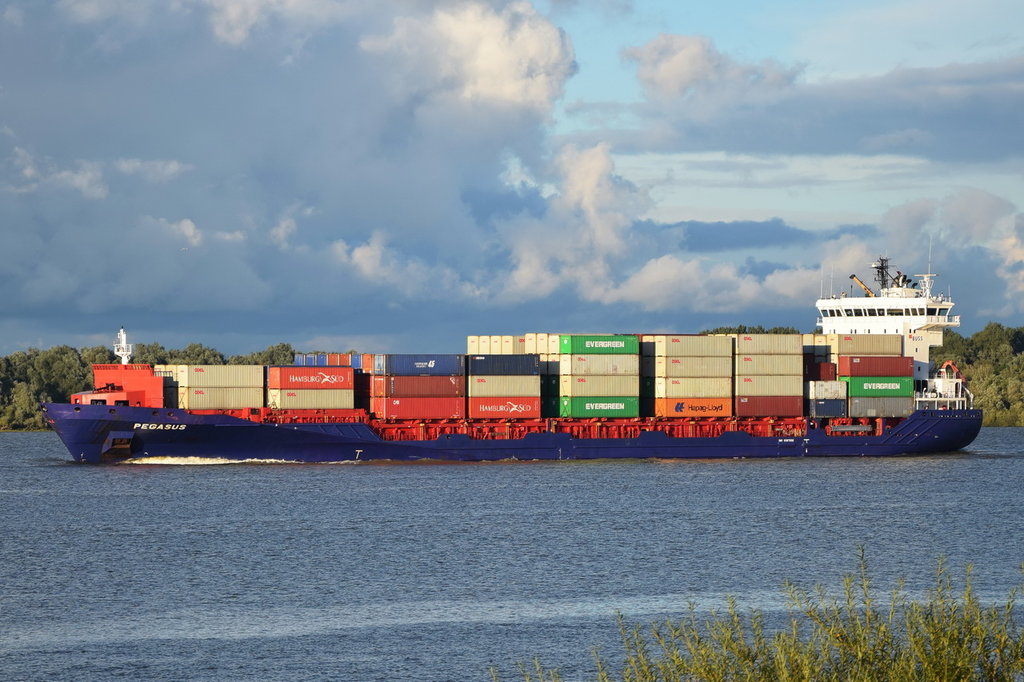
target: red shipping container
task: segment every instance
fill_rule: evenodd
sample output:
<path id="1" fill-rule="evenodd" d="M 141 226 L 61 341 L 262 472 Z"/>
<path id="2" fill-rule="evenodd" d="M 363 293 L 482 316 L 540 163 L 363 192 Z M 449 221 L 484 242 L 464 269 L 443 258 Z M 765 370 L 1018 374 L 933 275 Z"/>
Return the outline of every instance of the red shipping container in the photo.
<path id="1" fill-rule="evenodd" d="M 461 397 L 465 395 L 465 376 L 373 376 L 371 380 L 371 396 L 376 397 Z"/>
<path id="2" fill-rule="evenodd" d="M 374 362 L 374 354 L 362 354 L 362 371 L 369 374 L 373 374 Z"/>
<path id="3" fill-rule="evenodd" d="M 884 376 L 899 377 L 913 377 L 914 361 L 912 357 L 898 356 L 839 356 L 838 375 L 852 377 L 880 377 Z"/>
<path id="4" fill-rule="evenodd" d="M 440 397 L 427 397 L 399 398 L 390 397 L 386 398 L 372 398 L 371 403 L 371 410 L 378 419 L 461 419 L 465 417 L 466 402 L 464 398 Z"/>
<path id="5" fill-rule="evenodd" d="M 735 398 L 735 416 L 742 417 L 798 417 L 803 415 L 804 401 L 802 396 L 773 396 L 769 397 L 757 396 L 745 396 Z"/>
<path id="6" fill-rule="evenodd" d="M 271 389 L 352 389 L 354 384 L 354 370 L 350 367 L 330 367 L 287 366 L 268 368 L 267 386 Z"/>
<path id="7" fill-rule="evenodd" d="M 484 397 L 468 399 L 468 413 L 470 418 L 479 419 L 535 419 L 541 417 L 541 397 Z"/>
<path id="8" fill-rule="evenodd" d="M 331 366 L 342 366 L 347 367 L 351 366 L 351 354 L 331 353 L 327 353 L 327 363 Z"/>

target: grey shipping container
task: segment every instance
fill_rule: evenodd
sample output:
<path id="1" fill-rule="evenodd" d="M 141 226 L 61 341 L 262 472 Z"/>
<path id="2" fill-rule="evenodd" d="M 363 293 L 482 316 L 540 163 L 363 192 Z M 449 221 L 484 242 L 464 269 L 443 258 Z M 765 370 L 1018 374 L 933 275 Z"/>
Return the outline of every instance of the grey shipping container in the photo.
<path id="1" fill-rule="evenodd" d="M 849 399 L 848 417 L 908 417 L 914 412 L 914 399 L 910 397 L 861 397 Z"/>

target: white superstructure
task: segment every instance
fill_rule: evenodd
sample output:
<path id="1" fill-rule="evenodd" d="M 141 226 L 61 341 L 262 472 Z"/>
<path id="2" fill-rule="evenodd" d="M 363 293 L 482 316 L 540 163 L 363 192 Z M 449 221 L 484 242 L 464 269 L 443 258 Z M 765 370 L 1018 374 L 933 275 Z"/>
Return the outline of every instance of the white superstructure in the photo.
<path id="1" fill-rule="evenodd" d="M 960 377 L 951 377 L 952 372 L 945 369 L 937 377 L 933 373 L 930 360 L 930 348 L 943 345 L 943 329 L 960 326 L 960 317 L 951 313 L 954 303 L 948 295 L 933 292 L 934 273 L 912 275 L 916 280 L 898 270 L 894 276 L 890 272 L 887 258 L 881 257 L 870 265 L 875 271 L 876 292 L 855 275 L 849 277 L 859 288 L 850 292 L 819 299 L 816 305 L 819 313 L 818 322 L 823 334 L 900 334 L 903 339 L 904 355 L 914 358 L 914 377 L 922 388 L 918 394 L 919 403 L 936 398 L 971 399 Z"/>

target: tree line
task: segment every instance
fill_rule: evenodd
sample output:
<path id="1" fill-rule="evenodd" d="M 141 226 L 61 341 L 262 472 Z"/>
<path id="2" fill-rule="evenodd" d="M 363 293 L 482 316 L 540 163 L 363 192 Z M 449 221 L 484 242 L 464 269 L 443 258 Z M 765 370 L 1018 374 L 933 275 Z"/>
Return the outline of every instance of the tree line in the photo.
<path id="1" fill-rule="evenodd" d="M 45 429 L 46 425 L 39 407 L 39 402 L 65 402 L 72 394 L 93 388 L 91 365 L 118 362 L 110 348 L 97 346 L 79 349 L 64 345 L 44 350 L 32 348 L 0 357 L 0 430 Z M 993 322 L 969 337 L 947 330 L 944 336 L 944 345 L 933 350 L 931 356 L 937 366 L 949 359 L 962 371 L 975 398 L 975 407 L 985 410 L 985 426 L 1024 426 L 1024 327 L 1012 328 Z M 233 364 L 288 365 L 293 363 L 295 351 L 290 344 L 277 344 L 255 353 L 227 356 L 214 349 L 195 342 L 180 349 L 166 349 L 161 344 L 134 344 L 133 362 L 144 364 Z M 723 327 L 705 333 L 798 333 L 795 328 Z"/>

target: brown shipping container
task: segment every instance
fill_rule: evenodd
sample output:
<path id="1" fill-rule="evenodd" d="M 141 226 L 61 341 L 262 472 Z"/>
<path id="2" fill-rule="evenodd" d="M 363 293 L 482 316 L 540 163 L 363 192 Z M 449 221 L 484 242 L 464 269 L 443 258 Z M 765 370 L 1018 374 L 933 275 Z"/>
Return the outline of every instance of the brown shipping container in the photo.
<path id="1" fill-rule="evenodd" d="M 865 377 L 890 376 L 910 377 L 914 375 L 914 361 L 913 357 L 895 356 L 840 356 L 838 364 L 838 376 Z"/>
<path id="2" fill-rule="evenodd" d="M 569 397 L 639 396 L 639 376 L 560 376 L 560 396 Z"/>
<path id="3" fill-rule="evenodd" d="M 731 378 L 687 378 L 655 377 L 655 398 L 731 398 L 733 394 L 733 382 Z"/>
<path id="4" fill-rule="evenodd" d="M 841 356 L 903 356 L 903 339 L 901 335 L 887 334 L 830 334 L 828 336 L 831 353 Z"/>
<path id="5" fill-rule="evenodd" d="M 655 356 L 675 357 L 679 356 L 698 357 L 731 357 L 733 353 L 734 342 L 732 337 L 727 335 L 654 335 L 655 351 Z"/>
<path id="6" fill-rule="evenodd" d="M 269 367 L 267 373 L 267 388 L 272 389 L 353 389 L 354 371 L 351 367 L 320 367 L 288 366 L 286 367 Z"/>
<path id="7" fill-rule="evenodd" d="M 799 334 L 736 334 L 736 355 L 803 355 L 803 336 Z"/>
<path id="8" fill-rule="evenodd" d="M 473 419 L 535 419 L 541 417 L 541 398 L 536 396 L 527 396 L 525 397 L 472 397 L 468 399 L 468 416 Z"/>
<path id="9" fill-rule="evenodd" d="M 465 398 L 441 397 L 389 397 L 387 398 L 372 398 L 371 403 L 371 409 L 377 418 L 386 419 L 461 419 L 466 417 L 466 402 Z"/>
<path id="10" fill-rule="evenodd" d="M 260 365 L 177 365 L 177 373 L 176 380 L 181 387 L 263 388 L 264 383 L 264 366 Z"/>
<path id="11" fill-rule="evenodd" d="M 804 356 L 791 354 L 761 355 L 744 354 L 735 356 L 735 375 L 768 375 L 772 376 L 785 375 L 802 375 L 804 371 Z"/>
<path id="12" fill-rule="evenodd" d="M 644 358 L 644 373 L 649 376 L 702 378 L 707 377 L 731 377 L 733 373 L 733 360 L 728 357 L 690 357 L 686 356 L 672 357 L 659 356 L 654 358 Z"/>
<path id="13" fill-rule="evenodd" d="M 235 409 L 264 407 L 264 391 L 262 387 L 183 387 L 178 389 L 178 407 L 184 409 Z"/>
<path id="14" fill-rule="evenodd" d="M 740 417 L 798 417 L 803 416 L 804 401 L 802 396 L 738 396 L 735 400 L 735 416 Z"/>
<path id="15" fill-rule="evenodd" d="M 458 397 L 465 396 L 465 376 L 373 376 L 371 380 L 371 396 L 376 397 Z"/>
<path id="16" fill-rule="evenodd" d="M 656 398 L 654 402 L 653 412 L 655 417 L 723 417 L 732 416 L 734 410 L 732 398 Z"/>
<path id="17" fill-rule="evenodd" d="M 803 397 L 804 389 L 804 382 L 802 374 L 798 375 L 780 376 L 757 376 L 737 375 L 735 379 L 735 396 L 796 396 Z"/>
<path id="18" fill-rule="evenodd" d="M 354 391 L 350 389 L 298 389 L 277 388 L 268 390 L 267 406 L 280 409 L 352 409 L 354 405 Z"/>
<path id="19" fill-rule="evenodd" d="M 467 378 L 468 396 L 473 397 L 505 397 L 528 396 L 540 396 L 541 379 L 539 375 L 525 375 L 521 376 L 513 375 L 472 375 Z"/>
<path id="20" fill-rule="evenodd" d="M 640 359 L 638 355 L 593 354 L 565 354 L 560 356 L 559 373 L 563 375 L 597 375 L 601 376 L 620 375 L 638 375 L 640 371 Z"/>
<path id="21" fill-rule="evenodd" d="M 849 417 L 909 417 L 914 411 L 914 397 L 887 397 L 881 398 L 861 397 L 849 399 Z"/>
<path id="22" fill-rule="evenodd" d="M 834 363 L 826 362 L 818 362 L 813 356 L 805 355 L 804 369 L 805 379 L 812 381 L 833 381 L 837 378 L 836 366 Z"/>

